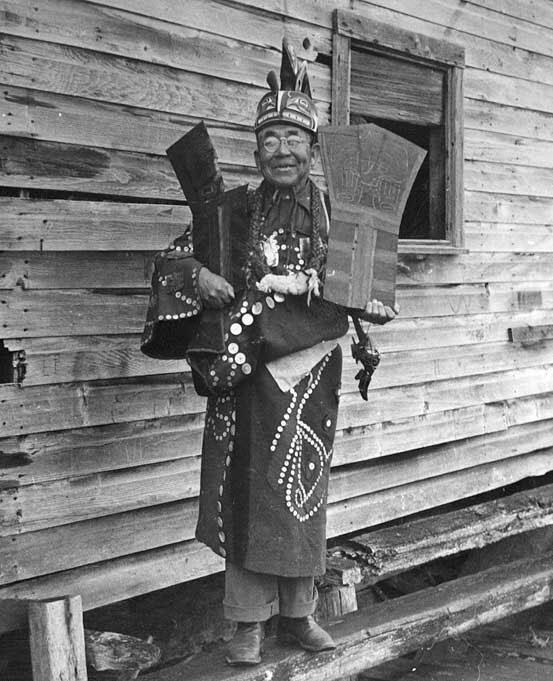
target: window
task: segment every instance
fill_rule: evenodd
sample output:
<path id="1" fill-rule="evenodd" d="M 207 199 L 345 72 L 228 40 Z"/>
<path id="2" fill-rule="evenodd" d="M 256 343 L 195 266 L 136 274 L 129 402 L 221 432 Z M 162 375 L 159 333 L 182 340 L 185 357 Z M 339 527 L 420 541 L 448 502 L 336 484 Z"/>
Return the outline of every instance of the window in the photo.
<path id="1" fill-rule="evenodd" d="M 332 84 L 332 124 L 374 123 L 406 138 L 427 150 L 427 156 L 418 174 L 405 209 L 400 229 L 400 250 L 411 252 L 456 252 L 462 247 L 463 159 L 462 142 L 463 120 L 463 99 L 462 78 L 464 63 L 464 51 L 462 47 L 371 20 L 348 11 L 336 10 L 333 43 Z"/>

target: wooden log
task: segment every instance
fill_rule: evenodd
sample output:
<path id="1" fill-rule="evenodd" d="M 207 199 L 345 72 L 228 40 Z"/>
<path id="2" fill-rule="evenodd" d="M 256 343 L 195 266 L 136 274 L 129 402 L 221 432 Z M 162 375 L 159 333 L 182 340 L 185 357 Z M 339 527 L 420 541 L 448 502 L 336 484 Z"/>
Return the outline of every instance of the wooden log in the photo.
<path id="1" fill-rule="evenodd" d="M 363 584 L 372 584 L 393 575 L 442 557 L 486 546 L 509 537 L 520 536 L 525 532 L 553 525 L 553 485 L 548 485 L 462 509 L 407 522 L 355 536 L 335 552 L 358 555 L 363 565 Z"/>
<path id="2" fill-rule="evenodd" d="M 32 601 L 29 605 L 29 622 L 30 644 L 33 674 L 33 681 L 87 681 L 82 613 L 82 605 L 80 596 L 70 596 L 63 599 L 44 601 Z"/>
<path id="3" fill-rule="evenodd" d="M 352 614 L 344 621 L 329 625 L 328 629 L 338 645 L 336 650 L 315 656 L 300 652 L 291 653 L 273 644 L 266 647 L 264 660 L 259 667 L 232 672 L 232 681 L 259 681 L 270 678 L 274 681 L 328 681 L 359 672 L 420 647 L 427 646 L 476 626 L 534 606 L 549 600 L 551 579 L 553 575 L 552 556 L 548 555 L 520 561 L 414 593 Z M 208 655 L 145 675 L 145 681 L 176 681 L 184 676 L 202 681 L 220 680 L 223 667 L 223 649 Z"/>
<path id="4" fill-rule="evenodd" d="M 356 590 L 354 585 L 325 585 L 323 588 L 319 587 L 319 596 L 317 608 L 317 617 L 324 620 L 329 620 L 339 618 L 358 609 Z"/>

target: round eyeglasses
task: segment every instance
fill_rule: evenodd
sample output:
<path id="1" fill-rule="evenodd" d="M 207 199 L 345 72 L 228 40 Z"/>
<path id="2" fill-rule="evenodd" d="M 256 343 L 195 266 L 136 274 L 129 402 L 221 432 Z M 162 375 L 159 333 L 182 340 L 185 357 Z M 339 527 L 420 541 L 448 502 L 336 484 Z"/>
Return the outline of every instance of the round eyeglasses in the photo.
<path id="1" fill-rule="evenodd" d="M 293 151 L 297 149 L 301 146 L 307 143 L 307 141 L 296 135 L 292 135 L 287 137 L 279 137 L 271 135 L 265 138 L 261 144 L 265 151 L 272 153 L 276 152 L 284 141 L 289 150 Z"/>

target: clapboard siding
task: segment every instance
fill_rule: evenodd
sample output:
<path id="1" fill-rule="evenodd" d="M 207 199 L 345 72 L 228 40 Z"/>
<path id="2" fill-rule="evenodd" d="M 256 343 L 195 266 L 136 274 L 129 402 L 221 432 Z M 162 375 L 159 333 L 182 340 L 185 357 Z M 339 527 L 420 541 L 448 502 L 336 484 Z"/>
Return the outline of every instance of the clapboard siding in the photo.
<path id="1" fill-rule="evenodd" d="M 399 319 L 370 333 L 383 354 L 366 403 L 358 397 L 347 341 L 343 388 L 329 497 L 329 535 L 336 536 L 486 491 L 553 469 L 553 340 L 526 345 L 509 342 L 508 328 L 553 324 L 553 13 L 545 0 L 522 4 L 511 0 L 433 0 L 416 4 L 393 0 L 241 0 L 229 4 L 215 0 L 81 0 L 5 1 L 0 39 L 0 186 L 42 197 L 0 196 L 0 337 L 9 350 L 26 350 L 27 373 L 21 385 L 0 385 L 0 598 L 80 592 L 86 609 L 221 569 L 221 561 L 193 541 L 204 399 L 196 397 L 185 361 L 161 362 L 144 357 L 137 349 L 147 301 L 152 255 L 188 227 L 191 216 L 164 152 L 166 147 L 202 118 L 208 123 L 228 186 L 257 182 L 251 121 L 268 69 L 277 67 L 282 34 L 290 36 L 311 63 L 311 76 L 323 123 L 329 120 L 331 94 L 332 10 L 340 8 L 464 46 L 464 181 L 465 251 L 453 256 L 401 254 L 398 270 Z M 17 604 L 0 614 L 0 631 L 22 621 Z"/>
<path id="2" fill-rule="evenodd" d="M 4 341 L 8 349 L 15 351 L 24 347 L 26 354 L 25 386 L 141 376 L 164 373 L 187 372 L 189 367 L 184 360 L 164 361 L 153 360 L 142 354 L 139 349 L 140 338 L 137 334 L 115 335 L 69 336 L 38 338 L 17 338 Z M 383 350 L 381 364 L 372 384 L 379 387 L 424 382 L 439 378 L 454 378 L 458 376 L 492 372 L 512 367 L 532 366 L 553 362 L 553 343 L 546 341 L 530 346 L 523 352 L 514 344 L 506 340 L 502 342 L 447 346 L 429 349 Z M 354 383 L 354 375 L 358 369 L 349 355 L 349 341 L 343 341 L 345 371 L 343 382 L 349 391 Z"/>

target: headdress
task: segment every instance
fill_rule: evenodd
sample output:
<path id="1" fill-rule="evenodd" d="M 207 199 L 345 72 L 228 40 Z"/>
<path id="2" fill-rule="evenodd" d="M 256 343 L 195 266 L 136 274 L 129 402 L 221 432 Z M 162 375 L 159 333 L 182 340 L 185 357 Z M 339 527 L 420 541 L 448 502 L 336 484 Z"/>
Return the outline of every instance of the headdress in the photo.
<path id="1" fill-rule="evenodd" d="M 297 60 L 289 40 L 283 38 L 282 58 L 280 76 L 280 86 L 275 71 L 270 71 L 267 77 L 267 82 L 271 90 L 263 96 L 257 107 L 254 128 L 256 132 L 266 125 L 273 123 L 291 123 L 316 134 L 318 125 L 318 117 L 316 107 L 312 100 L 306 62 Z"/>

